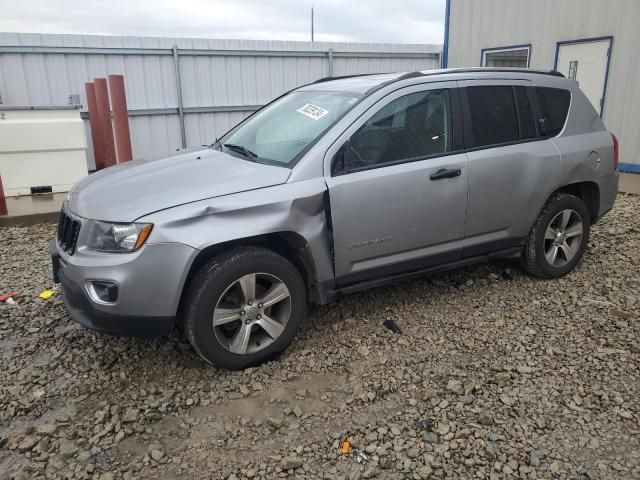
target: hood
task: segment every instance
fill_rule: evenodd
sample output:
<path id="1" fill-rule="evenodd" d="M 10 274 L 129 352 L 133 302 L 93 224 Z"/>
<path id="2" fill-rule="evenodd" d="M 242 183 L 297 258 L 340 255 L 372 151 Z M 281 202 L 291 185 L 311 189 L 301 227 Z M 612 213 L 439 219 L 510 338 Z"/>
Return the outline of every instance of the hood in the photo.
<path id="1" fill-rule="evenodd" d="M 207 148 L 183 152 L 167 157 L 150 160 L 136 160 L 108 168 L 90 175 L 75 185 L 68 195 L 68 208 L 80 217 L 115 222 L 131 222 L 147 214 L 179 205 L 209 198 L 282 184 L 291 175 L 288 168 L 260 164 Z"/>

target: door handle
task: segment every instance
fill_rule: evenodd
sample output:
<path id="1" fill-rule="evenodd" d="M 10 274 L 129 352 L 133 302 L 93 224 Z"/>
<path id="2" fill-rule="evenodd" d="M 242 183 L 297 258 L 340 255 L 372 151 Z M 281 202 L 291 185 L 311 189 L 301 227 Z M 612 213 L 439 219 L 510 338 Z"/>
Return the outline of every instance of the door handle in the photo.
<path id="1" fill-rule="evenodd" d="M 436 172 L 430 175 L 430 179 L 433 180 L 438 180 L 448 178 L 453 178 L 461 175 L 461 170 L 459 169 L 441 169 Z"/>

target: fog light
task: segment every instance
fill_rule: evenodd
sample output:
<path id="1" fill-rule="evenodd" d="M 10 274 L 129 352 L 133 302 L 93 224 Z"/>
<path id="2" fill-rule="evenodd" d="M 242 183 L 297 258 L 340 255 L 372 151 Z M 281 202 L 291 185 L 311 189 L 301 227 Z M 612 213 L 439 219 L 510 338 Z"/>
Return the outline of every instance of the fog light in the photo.
<path id="1" fill-rule="evenodd" d="M 118 287 L 117 283 L 109 281 L 87 281 L 86 286 L 89 294 L 94 302 L 99 303 L 106 303 L 110 304 L 117 302 L 118 292 Z"/>

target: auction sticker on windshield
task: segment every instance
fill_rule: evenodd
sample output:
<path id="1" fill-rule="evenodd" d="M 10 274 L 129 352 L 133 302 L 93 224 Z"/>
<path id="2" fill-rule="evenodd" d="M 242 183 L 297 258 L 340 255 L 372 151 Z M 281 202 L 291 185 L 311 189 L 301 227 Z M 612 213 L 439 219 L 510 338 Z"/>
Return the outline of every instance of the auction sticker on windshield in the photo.
<path id="1" fill-rule="evenodd" d="M 318 120 L 324 116 L 329 112 L 325 109 L 319 106 L 309 103 L 308 103 L 303 106 L 296 110 L 296 111 L 305 115 L 315 120 Z"/>

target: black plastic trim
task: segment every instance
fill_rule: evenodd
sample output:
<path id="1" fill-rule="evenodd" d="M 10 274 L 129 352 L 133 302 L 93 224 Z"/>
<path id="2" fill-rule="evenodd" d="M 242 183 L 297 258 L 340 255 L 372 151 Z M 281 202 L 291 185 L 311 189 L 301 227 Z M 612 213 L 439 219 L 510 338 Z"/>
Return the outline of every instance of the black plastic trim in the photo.
<path id="1" fill-rule="evenodd" d="M 350 288 L 353 284 L 374 282 L 387 277 L 403 276 L 414 271 L 420 271 L 438 267 L 438 266 L 454 262 L 461 260 L 462 248 L 441 253 L 420 258 L 416 258 L 398 263 L 393 264 L 345 275 L 336 279 L 336 286 L 340 289 Z"/>
<path id="2" fill-rule="evenodd" d="M 454 152 L 462 152 L 464 149 L 464 118 L 460 94 L 460 90 L 457 86 L 456 88 L 450 88 L 449 90 L 450 106 L 452 118 L 453 139 L 452 150 Z"/>
<path id="3" fill-rule="evenodd" d="M 513 100 L 516 113 L 516 120 L 517 124 L 518 138 L 520 141 L 523 140 L 522 135 L 522 122 L 521 115 L 522 115 L 517 95 L 516 96 L 515 86 L 512 85 L 511 88 Z M 535 124 L 535 118 L 534 121 Z"/>
<path id="4" fill-rule="evenodd" d="M 531 106 L 533 111 L 535 128 L 536 128 L 536 133 L 539 138 L 543 137 L 538 120 L 541 116 L 541 110 L 538 101 L 534 86 L 524 86 L 525 90 Z"/>
<path id="5" fill-rule="evenodd" d="M 398 273 L 392 273 L 385 276 L 381 276 L 374 273 L 367 279 L 347 284 L 341 286 L 333 281 L 322 282 L 319 288 L 322 298 L 322 303 L 325 304 L 344 294 L 350 294 L 369 289 L 393 284 L 401 281 L 413 279 L 432 274 L 464 267 L 475 264 L 502 258 L 514 258 L 521 254 L 522 248 L 519 246 L 498 251 L 488 254 L 458 259 L 420 268 Z M 442 258 L 439 254 L 436 258 Z"/>
<path id="6" fill-rule="evenodd" d="M 462 258 L 474 258 L 479 256 L 490 255 L 494 252 L 506 251 L 511 249 L 515 249 L 520 253 L 525 244 L 526 238 L 508 238 L 504 239 L 498 240 L 465 247 L 463 247 Z M 470 240 L 468 238 L 464 240 Z"/>

